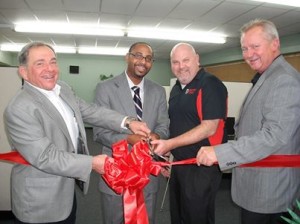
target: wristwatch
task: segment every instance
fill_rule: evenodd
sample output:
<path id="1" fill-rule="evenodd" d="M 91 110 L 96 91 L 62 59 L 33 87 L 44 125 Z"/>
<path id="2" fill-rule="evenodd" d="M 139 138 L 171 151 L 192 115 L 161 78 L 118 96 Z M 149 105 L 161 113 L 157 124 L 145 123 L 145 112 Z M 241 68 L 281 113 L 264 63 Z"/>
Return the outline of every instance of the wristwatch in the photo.
<path id="1" fill-rule="evenodd" d="M 125 126 L 128 130 L 132 130 L 130 128 L 130 123 L 133 121 L 138 121 L 138 119 L 134 117 L 127 117 L 125 121 Z"/>

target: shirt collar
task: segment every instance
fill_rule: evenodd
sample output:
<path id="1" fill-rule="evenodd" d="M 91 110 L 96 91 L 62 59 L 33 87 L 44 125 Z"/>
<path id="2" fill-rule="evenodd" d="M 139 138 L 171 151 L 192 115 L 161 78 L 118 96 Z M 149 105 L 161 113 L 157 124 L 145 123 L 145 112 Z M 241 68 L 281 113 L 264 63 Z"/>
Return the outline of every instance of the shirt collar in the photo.
<path id="1" fill-rule="evenodd" d="M 47 96 L 50 96 L 54 94 L 54 95 L 59 96 L 60 92 L 61 86 L 57 84 L 55 86 L 52 90 L 46 90 L 33 85 L 30 83 L 26 81 L 28 84 L 42 93 Z"/>
<path id="2" fill-rule="evenodd" d="M 125 71 L 126 77 L 130 88 L 132 88 L 134 86 L 138 86 L 139 87 L 141 91 L 143 91 L 144 83 L 144 77 L 142 80 L 138 85 L 136 85 L 132 82 L 127 73 L 125 69 Z"/>

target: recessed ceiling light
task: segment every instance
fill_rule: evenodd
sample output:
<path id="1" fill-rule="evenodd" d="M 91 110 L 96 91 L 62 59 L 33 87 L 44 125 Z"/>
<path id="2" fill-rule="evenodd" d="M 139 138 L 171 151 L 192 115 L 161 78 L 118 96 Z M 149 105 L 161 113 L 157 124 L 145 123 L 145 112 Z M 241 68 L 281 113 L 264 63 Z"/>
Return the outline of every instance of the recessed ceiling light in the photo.
<path id="1" fill-rule="evenodd" d="M 226 36 L 221 34 L 210 32 L 204 32 L 189 30 L 184 30 L 164 29 L 160 29 L 138 28 L 133 28 L 128 30 L 127 36 L 130 37 L 146 38 L 153 39 L 161 39 L 168 40 L 185 41 L 200 42 L 211 43 L 222 44 L 226 42 Z"/>

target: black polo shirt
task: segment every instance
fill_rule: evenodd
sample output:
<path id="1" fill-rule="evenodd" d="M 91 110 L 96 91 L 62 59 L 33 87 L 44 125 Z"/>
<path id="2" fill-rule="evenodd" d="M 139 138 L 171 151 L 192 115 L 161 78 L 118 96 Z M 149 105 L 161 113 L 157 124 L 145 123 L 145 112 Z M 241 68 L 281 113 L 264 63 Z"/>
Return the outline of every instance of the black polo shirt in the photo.
<path id="1" fill-rule="evenodd" d="M 170 138 L 175 137 L 186 132 L 200 124 L 202 120 L 222 119 L 215 135 L 194 144 L 174 149 L 172 152 L 176 160 L 181 160 L 196 157 L 197 153 L 201 146 L 207 146 L 220 144 L 227 141 L 227 135 L 225 129 L 225 121 L 227 114 L 227 90 L 223 83 L 218 78 L 213 75 L 208 73 L 202 68 L 199 71 L 193 80 L 182 89 L 178 79 L 170 94 L 169 103 L 170 131 Z"/>

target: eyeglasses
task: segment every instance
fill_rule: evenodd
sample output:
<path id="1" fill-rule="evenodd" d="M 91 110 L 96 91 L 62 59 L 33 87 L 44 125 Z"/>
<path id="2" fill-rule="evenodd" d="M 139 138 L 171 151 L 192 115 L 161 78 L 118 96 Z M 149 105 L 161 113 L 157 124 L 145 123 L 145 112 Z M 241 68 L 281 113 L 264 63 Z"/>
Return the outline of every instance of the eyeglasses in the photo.
<path id="1" fill-rule="evenodd" d="M 140 53 L 134 53 L 136 54 L 129 52 L 129 55 L 132 55 L 135 59 L 140 60 L 146 59 L 144 60 L 149 63 L 150 63 L 154 61 L 154 60 L 151 55 L 144 56 Z"/>

